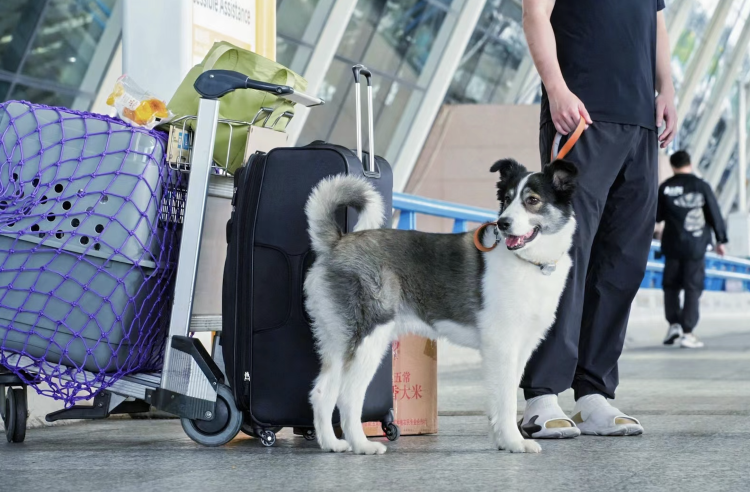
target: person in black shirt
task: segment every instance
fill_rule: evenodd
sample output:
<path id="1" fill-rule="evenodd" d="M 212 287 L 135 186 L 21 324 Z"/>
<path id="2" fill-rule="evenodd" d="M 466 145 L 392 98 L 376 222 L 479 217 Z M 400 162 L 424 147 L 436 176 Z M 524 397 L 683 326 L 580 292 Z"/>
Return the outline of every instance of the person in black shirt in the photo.
<path id="1" fill-rule="evenodd" d="M 618 383 L 618 361 L 622 351 L 630 308 L 644 275 L 655 223 L 658 181 L 658 147 L 666 148 L 676 132 L 676 114 L 670 66 L 670 52 L 662 0 L 523 0 L 523 22 L 529 48 L 543 84 L 540 125 L 540 149 L 543 165 L 549 162 L 556 134 L 569 135 L 583 117 L 588 127 L 567 157 L 579 167 L 578 190 L 573 201 L 578 226 L 571 253 L 573 267 L 558 309 L 556 322 L 527 365 L 521 383 L 527 402 L 521 428 L 529 438 L 566 438 L 583 434 L 604 435 L 637 435 L 644 431 L 639 422 L 611 405 Z M 560 408 L 555 395 L 572 387 L 576 401 L 573 417 L 569 419 Z"/>
<path id="2" fill-rule="evenodd" d="M 704 345 L 692 333 L 699 319 L 699 299 L 702 294 L 705 276 L 705 252 L 711 241 L 711 228 L 716 236 L 716 252 L 723 256 L 725 252 L 724 246 L 727 242 L 726 228 L 716 199 L 708 183 L 694 175 L 689 154 L 684 151 L 677 151 L 669 158 L 675 175 L 660 185 L 658 196 L 657 222 L 665 222 L 662 238 L 662 252 L 665 258 L 665 268 L 663 274 L 664 301 L 666 318 L 670 325 L 664 344 L 671 345 L 679 338 L 681 348 L 700 348 Z M 684 289 L 684 307 L 680 306 L 679 293 Z"/>

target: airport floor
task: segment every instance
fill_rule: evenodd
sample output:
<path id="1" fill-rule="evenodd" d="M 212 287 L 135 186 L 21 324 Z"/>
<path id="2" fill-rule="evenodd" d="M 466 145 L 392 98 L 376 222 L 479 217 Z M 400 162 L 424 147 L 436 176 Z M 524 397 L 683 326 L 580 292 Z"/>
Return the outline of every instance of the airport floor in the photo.
<path id="1" fill-rule="evenodd" d="M 621 360 L 621 383 L 616 406 L 641 420 L 646 431 L 641 437 L 582 437 L 565 441 L 542 441 L 543 452 L 538 455 L 515 455 L 493 450 L 489 443 L 479 369 L 474 363 L 440 370 L 439 435 L 400 438 L 383 456 L 335 455 L 321 452 L 315 444 L 282 430 L 274 448 L 264 448 L 256 439 L 242 437 L 221 448 L 204 448 L 187 439 L 178 421 L 116 419 L 29 430 L 25 444 L 15 445 L 0 443 L 0 491 L 141 491 L 145 489 L 206 492 L 238 490 L 303 491 L 323 490 L 366 491 L 405 490 L 456 491 L 462 490 L 609 491 L 738 491 L 750 488 L 750 333 L 704 337 L 707 348 L 693 351 L 659 346 L 628 349 Z M 562 394 L 561 403 L 565 410 L 573 409 L 572 395 Z"/>

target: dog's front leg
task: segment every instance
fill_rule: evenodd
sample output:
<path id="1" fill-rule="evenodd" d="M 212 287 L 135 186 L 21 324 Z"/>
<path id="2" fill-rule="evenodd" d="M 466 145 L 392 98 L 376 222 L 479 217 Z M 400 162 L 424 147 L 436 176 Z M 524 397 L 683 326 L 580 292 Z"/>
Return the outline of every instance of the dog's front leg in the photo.
<path id="1" fill-rule="evenodd" d="M 517 389 L 521 377 L 517 374 L 518 362 L 521 348 L 511 340 L 506 339 L 500 340 L 501 329 L 484 330 L 482 337 L 482 366 L 489 399 L 488 406 L 488 416 L 490 421 L 492 436 L 498 449 L 521 453 L 539 453 L 541 448 L 535 441 L 525 440 L 518 429 L 516 421 L 517 411 Z"/>

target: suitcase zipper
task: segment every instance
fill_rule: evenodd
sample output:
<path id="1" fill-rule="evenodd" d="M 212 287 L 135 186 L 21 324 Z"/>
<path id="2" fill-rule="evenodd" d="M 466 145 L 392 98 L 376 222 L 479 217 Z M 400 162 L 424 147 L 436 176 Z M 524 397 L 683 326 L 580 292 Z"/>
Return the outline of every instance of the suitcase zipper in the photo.
<path id="1" fill-rule="evenodd" d="M 263 174 L 266 162 L 266 154 L 256 153 L 249 163 L 250 171 L 245 173 L 243 190 L 249 190 L 237 197 L 236 206 L 239 211 L 236 215 L 238 219 L 242 217 L 241 221 L 237 219 L 237 260 L 235 302 L 235 342 L 234 351 L 235 369 L 237 376 L 236 381 L 242 381 L 242 395 L 235 393 L 235 397 L 239 406 L 250 412 L 250 390 L 252 363 L 252 314 L 246 307 L 253 304 L 242 300 L 252 297 L 252 271 L 247 269 L 246 262 L 253 255 L 254 232 L 255 219 Z M 246 233 L 250 226 L 250 234 Z"/>

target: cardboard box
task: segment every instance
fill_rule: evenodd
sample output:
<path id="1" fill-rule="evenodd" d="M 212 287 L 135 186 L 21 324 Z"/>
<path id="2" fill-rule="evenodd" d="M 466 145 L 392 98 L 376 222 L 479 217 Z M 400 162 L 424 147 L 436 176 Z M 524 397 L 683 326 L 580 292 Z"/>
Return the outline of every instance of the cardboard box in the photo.
<path id="1" fill-rule="evenodd" d="M 434 434 L 438 432 L 437 389 L 437 342 L 417 336 L 406 336 L 393 343 L 393 392 L 395 416 L 395 422 L 400 428 L 402 435 Z M 369 422 L 362 424 L 367 436 L 384 436 L 380 422 Z"/>
<path id="2" fill-rule="evenodd" d="M 249 126 L 247 133 L 247 137 L 245 147 L 244 162 L 247 162 L 250 155 L 258 151 L 264 152 L 268 152 L 274 148 L 287 146 L 288 134 L 268 128 L 256 126 Z M 170 128 L 168 141 L 166 158 L 167 162 L 181 167 L 189 164 L 192 142 L 192 133 L 187 127 L 171 125 Z"/>
<path id="3" fill-rule="evenodd" d="M 287 147 L 288 134 L 268 128 L 257 126 L 249 126 L 244 157 L 245 164 L 251 155 L 256 152 L 268 152 L 274 148 L 283 147 Z"/>
<path id="4" fill-rule="evenodd" d="M 187 127 L 170 125 L 170 127 L 166 158 L 167 162 L 180 166 L 189 164 L 192 136 L 190 131 Z"/>

